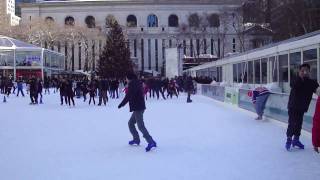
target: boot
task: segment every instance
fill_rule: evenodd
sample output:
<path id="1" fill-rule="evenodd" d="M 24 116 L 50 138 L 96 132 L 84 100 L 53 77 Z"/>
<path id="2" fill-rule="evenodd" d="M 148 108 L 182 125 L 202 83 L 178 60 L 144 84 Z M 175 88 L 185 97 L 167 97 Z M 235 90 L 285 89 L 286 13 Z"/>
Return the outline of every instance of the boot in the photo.
<path id="1" fill-rule="evenodd" d="M 292 146 L 294 147 L 298 147 L 300 149 L 304 149 L 304 145 L 299 141 L 299 137 L 298 136 L 294 136 L 294 138 L 292 142 Z"/>
<path id="2" fill-rule="evenodd" d="M 140 144 L 140 140 L 131 140 L 130 142 L 129 140 L 129 145 L 135 145 L 139 146 Z"/>
<path id="3" fill-rule="evenodd" d="M 288 137 L 286 142 L 285 149 L 286 147 L 287 151 L 291 151 L 290 150 L 292 143 L 292 138 L 290 137 Z"/>
<path id="4" fill-rule="evenodd" d="M 146 152 L 148 152 L 153 148 L 157 147 L 157 145 L 155 141 L 151 141 L 153 142 L 149 143 L 147 147 L 145 148 Z"/>

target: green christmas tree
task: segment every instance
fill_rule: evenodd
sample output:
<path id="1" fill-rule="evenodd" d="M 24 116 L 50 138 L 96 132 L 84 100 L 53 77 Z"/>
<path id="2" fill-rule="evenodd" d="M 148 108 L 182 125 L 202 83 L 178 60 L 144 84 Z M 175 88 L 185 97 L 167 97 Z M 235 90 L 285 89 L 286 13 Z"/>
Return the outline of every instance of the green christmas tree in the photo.
<path id="1" fill-rule="evenodd" d="M 109 78 L 124 78 L 128 72 L 133 72 L 133 68 L 132 63 L 130 59 L 130 51 L 128 46 L 124 35 L 122 29 L 116 20 L 109 18 L 106 24 L 109 29 L 107 36 L 106 44 L 104 47 L 99 59 L 99 63 L 98 65 L 97 72 L 100 77 Z"/>

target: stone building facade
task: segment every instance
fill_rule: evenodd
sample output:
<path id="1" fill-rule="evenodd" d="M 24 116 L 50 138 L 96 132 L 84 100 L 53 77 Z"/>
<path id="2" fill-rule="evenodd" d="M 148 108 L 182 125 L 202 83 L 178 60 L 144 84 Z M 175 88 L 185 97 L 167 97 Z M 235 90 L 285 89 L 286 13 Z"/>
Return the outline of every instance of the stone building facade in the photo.
<path id="1" fill-rule="evenodd" d="M 139 71 L 146 70 L 154 70 L 160 72 L 166 62 L 165 49 L 176 47 L 186 56 L 191 57 L 195 57 L 201 54 L 208 54 L 220 58 L 232 53 L 236 53 L 241 51 L 241 44 L 250 48 L 250 43 L 251 35 L 246 35 L 247 42 L 239 40 L 240 36 L 234 21 L 238 15 L 237 11 L 241 6 L 243 0 L 137 0 L 81 0 L 65 1 L 61 2 L 57 1 L 49 2 L 40 0 L 36 3 L 21 5 L 22 23 L 26 23 L 36 18 L 44 19 L 49 19 L 60 25 L 73 24 L 99 30 L 103 33 L 107 32 L 106 23 L 106 17 L 112 16 L 119 22 L 128 38 L 132 59 L 136 64 Z M 83 49 L 77 44 L 63 46 L 68 43 L 62 42 L 60 47 L 53 47 L 53 49 L 64 53 L 72 52 L 71 65 L 70 70 L 84 70 L 84 56 Z M 105 43 L 104 36 L 93 37 L 89 44 L 91 52 L 89 54 L 93 55 L 91 70 L 95 70 L 101 51 Z M 268 42 L 269 38 L 262 37 Z"/>

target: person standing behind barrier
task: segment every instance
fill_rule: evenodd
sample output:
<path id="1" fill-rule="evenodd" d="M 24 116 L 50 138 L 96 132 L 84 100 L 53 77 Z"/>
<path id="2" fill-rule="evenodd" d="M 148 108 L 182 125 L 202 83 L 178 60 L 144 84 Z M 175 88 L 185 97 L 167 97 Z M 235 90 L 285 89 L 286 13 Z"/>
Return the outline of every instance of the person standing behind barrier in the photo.
<path id="1" fill-rule="evenodd" d="M 127 74 L 128 87 L 128 91 L 125 96 L 123 100 L 118 106 L 119 109 L 124 106 L 129 102 L 130 112 L 133 112 L 131 117 L 128 123 L 129 129 L 133 137 L 133 140 L 128 142 L 131 145 L 138 145 L 140 144 L 140 140 L 138 131 L 136 129 L 135 124 L 137 124 L 138 128 L 141 132 L 148 143 L 148 145 L 145 150 L 146 150 L 146 152 L 150 151 L 151 149 L 157 146 L 156 143 L 150 135 L 144 124 L 143 118 L 143 114 L 146 108 L 145 103 L 143 92 L 142 82 L 138 80 L 136 75 L 132 73 Z"/>
<path id="2" fill-rule="evenodd" d="M 288 116 L 289 114 L 288 126 L 286 136 L 287 134 L 287 139 L 285 147 L 289 151 L 291 147 L 297 147 L 304 150 L 304 145 L 300 142 L 299 138 L 301 133 L 302 126 L 304 113 L 308 111 L 309 105 L 311 101 L 313 93 L 319 94 L 320 89 L 316 89 L 320 86 L 317 81 L 309 78 L 310 74 L 310 66 L 307 64 L 302 64 L 299 68 L 299 72 L 297 77 L 293 79 L 290 83 L 291 89 L 288 104 Z"/>
<path id="3" fill-rule="evenodd" d="M 252 101 L 255 109 L 258 116 L 255 120 L 262 120 L 266 103 L 270 94 L 270 92 L 267 88 L 263 87 L 259 87 L 253 90 L 254 91 L 249 91 L 249 97 L 252 97 Z"/>

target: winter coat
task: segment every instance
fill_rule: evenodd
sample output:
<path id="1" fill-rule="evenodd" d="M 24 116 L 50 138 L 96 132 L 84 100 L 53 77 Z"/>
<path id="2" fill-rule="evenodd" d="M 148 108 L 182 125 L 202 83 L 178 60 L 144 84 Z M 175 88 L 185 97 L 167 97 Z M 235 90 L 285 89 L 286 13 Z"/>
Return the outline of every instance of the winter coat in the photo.
<path id="1" fill-rule="evenodd" d="M 184 87 L 186 91 L 193 91 L 194 89 L 194 87 L 193 82 L 191 77 L 188 77 L 186 80 L 185 84 L 184 82 L 185 86 L 186 87 Z"/>
<path id="2" fill-rule="evenodd" d="M 293 110 L 307 112 L 312 98 L 313 93 L 315 93 L 317 88 L 319 87 L 319 85 L 316 81 L 309 78 L 305 78 L 304 81 L 302 78 L 298 77 L 294 79 L 290 82 L 291 89 L 288 104 L 288 109 L 292 109 Z"/>
<path id="3" fill-rule="evenodd" d="M 312 142 L 314 147 L 320 147 L 320 98 L 319 96 L 317 102 L 315 112 L 313 119 L 312 136 Z"/>
<path id="4" fill-rule="evenodd" d="M 71 80 L 67 82 L 66 87 L 66 95 L 69 97 L 74 97 L 74 92 L 72 86 L 73 88 L 73 83 Z"/>
<path id="5" fill-rule="evenodd" d="M 133 80 L 129 82 L 128 87 L 128 91 L 123 100 L 120 104 L 119 106 L 121 107 L 125 105 L 129 102 L 130 112 L 137 111 L 141 111 L 146 109 L 144 95 L 143 96 L 143 91 L 142 82 L 138 80 Z"/>

